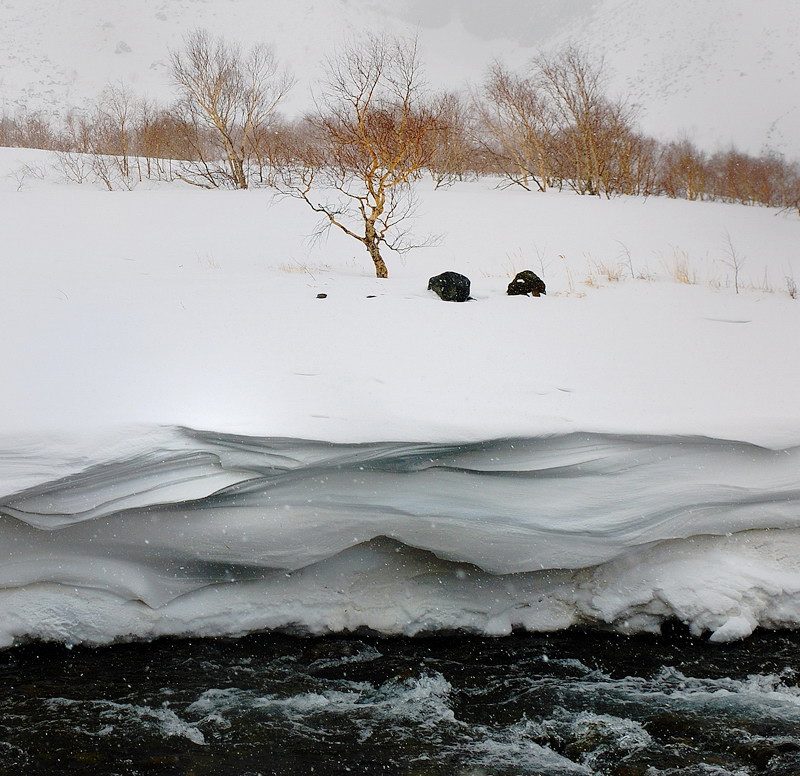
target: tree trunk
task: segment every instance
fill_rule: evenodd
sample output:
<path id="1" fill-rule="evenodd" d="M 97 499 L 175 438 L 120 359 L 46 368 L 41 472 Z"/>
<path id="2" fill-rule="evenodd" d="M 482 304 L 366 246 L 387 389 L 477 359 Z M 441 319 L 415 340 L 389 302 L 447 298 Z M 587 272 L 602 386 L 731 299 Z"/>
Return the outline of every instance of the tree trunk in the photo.
<path id="1" fill-rule="evenodd" d="M 232 152 L 229 152 L 230 165 L 232 170 L 235 186 L 239 189 L 247 189 L 248 185 L 247 178 L 244 169 L 243 159 Z"/>
<path id="2" fill-rule="evenodd" d="M 375 267 L 377 278 L 388 278 L 388 269 L 380 253 L 378 242 L 374 242 L 367 242 L 366 246 Z"/>
<path id="3" fill-rule="evenodd" d="M 364 243 L 373 261 L 377 278 L 388 278 L 388 269 L 380 253 L 380 239 L 374 224 L 382 211 L 383 207 L 373 206 L 371 216 L 365 220 L 365 232 Z"/>

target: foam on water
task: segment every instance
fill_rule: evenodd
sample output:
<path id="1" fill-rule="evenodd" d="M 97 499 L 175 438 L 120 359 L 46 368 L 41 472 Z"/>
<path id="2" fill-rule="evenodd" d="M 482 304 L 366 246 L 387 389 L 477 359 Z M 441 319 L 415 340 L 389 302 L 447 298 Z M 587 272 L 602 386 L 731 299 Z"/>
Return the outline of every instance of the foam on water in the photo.
<path id="1" fill-rule="evenodd" d="M 485 738 L 475 741 L 470 747 L 474 765 L 490 768 L 508 768 L 519 769 L 524 773 L 547 773 L 556 776 L 592 776 L 594 772 L 590 768 L 576 763 L 546 747 L 538 744 L 527 737 L 524 730 L 517 728 L 492 734 L 488 733 Z"/>
<path id="2" fill-rule="evenodd" d="M 675 709 L 720 715 L 756 717 L 786 721 L 800 721 L 800 689 L 797 685 L 794 671 L 788 670 L 779 674 L 751 674 L 744 679 L 722 678 L 701 678 L 689 676 L 672 667 L 664 667 L 652 677 L 628 677 L 616 679 L 602 672 L 585 668 L 575 679 L 563 676 L 546 679 L 530 679 L 527 692 L 538 693 L 547 688 L 557 688 L 561 695 L 571 701 L 570 706 L 579 705 L 581 695 L 588 692 L 621 709 L 628 707 Z"/>
<path id="3" fill-rule="evenodd" d="M 151 729 L 166 738 L 175 736 L 185 738 L 197 745 L 205 745 L 204 734 L 194 725 L 182 719 L 171 709 L 164 705 L 160 707 L 154 707 L 116 702 L 109 700 L 78 701 L 62 698 L 53 698 L 48 702 L 53 707 L 77 705 L 87 713 L 88 718 L 100 726 L 93 734 L 100 736 L 110 735 L 119 726 L 131 729 L 140 728 Z"/>
<path id="4" fill-rule="evenodd" d="M 191 715 L 202 714 L 204 719 L 223 719 L 227 713 L 258 710 L 298 719 L 321 714 L 352 715 L 356 718 L 370 721 L 389 720 L 396 722 L 411 721 L 423 726 L 434 726 L 440 723 L 453 723 L 455 719 L 447 700 L 452 687 L 439 673 L 399 681 L 393 680 L 377 687 L 367 683 L 345 683 L 349 689 L 329 690 L 322 692 L 304 692 L 284 697 L 234 689 L 209 689 L 187 707 L 186 712 Z"/>

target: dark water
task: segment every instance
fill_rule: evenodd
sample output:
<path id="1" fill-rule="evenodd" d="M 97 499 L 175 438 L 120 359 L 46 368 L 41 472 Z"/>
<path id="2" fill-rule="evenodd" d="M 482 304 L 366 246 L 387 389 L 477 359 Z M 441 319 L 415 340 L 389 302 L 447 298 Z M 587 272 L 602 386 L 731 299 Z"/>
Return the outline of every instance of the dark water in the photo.
<path id="1" fill-rule="evenodd" d="M 707 775 L 800 774 L 800 634 L 757 634 L 741 644 L 717 646 L 689 638 L 677 628 L 659 637 L 632 638 L 581 632 L 489 639 L 459 635 L 412 639 L 318 638 L 260 635 L 234 640 L 174 640 L 91 649 L 38 644 L 0 652 L 0 774 L 56 774 L 205 775 L 216 774 L 380 774 L 492 776 L 519 774 Z"/>

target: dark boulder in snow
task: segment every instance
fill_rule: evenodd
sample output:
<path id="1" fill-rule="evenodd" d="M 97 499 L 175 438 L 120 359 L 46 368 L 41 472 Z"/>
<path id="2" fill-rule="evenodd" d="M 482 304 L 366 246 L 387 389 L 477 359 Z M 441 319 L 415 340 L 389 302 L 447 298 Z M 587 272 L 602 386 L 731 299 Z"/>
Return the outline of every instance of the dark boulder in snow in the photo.
<path id="1" fill-rule="evenodd" d="M 470 280 L 465 276 L 455 272 L 447 271 L 429 279 L 428 290 L 434 291 L 442 300 L 447 301 L 464 302 L 470 299 Z"/>
<path id="2" fill-rule="evenodd" d="M 536 297 L 542 295 L 546 295 L 546 286 L 543 280 L 536 275 L 533 271 L 527 270 L 518 273 L 508 286 L 507 291 L 507 295 L 530 295 Z"/>

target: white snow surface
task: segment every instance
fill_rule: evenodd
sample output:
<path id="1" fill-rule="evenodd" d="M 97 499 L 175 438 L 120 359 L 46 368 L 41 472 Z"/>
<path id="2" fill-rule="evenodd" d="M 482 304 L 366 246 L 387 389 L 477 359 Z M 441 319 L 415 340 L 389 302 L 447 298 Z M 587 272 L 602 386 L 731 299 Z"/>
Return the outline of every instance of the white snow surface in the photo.
<path id="1" fill-rule="evenodd" d="M 308 108 L 325 59 L 335 54 L 345 42 L 369 31 L 416 38 L 432 86 L 449 90 L 465 90 L 480 83 L 493 59 L 501 59 L 522 72 L 535 55 L 573 42 L 606 59 L 610 90 L 640 107 L 642 128 L 660 139 L 669 141 L 685 134 L 710 152 L 734 144 L 750 154 L 770 150 L 800 158 L 800 5 L 794 0 L 670 0 L 492 0 L 255 0 L 4 0 L 0 0 L 0 113 L 27 109 L 63 117 L 69 110 L 85 108 L 110 83 L 124 82 L 141 96 L 168 103 L 176 96 L 169 77 L 169 51 L 179 49 L 187 32 L 200 26 L 246 47 L 258 42 L 272 45 L 278 58 L 298 80 L 283 109 L 292 116 Z"/>
<path id="2" fill-rule="evenodd" d="M 800 278 L 800 222 L 796 215 L 736 205 L 635 198 L 601 199 L 499 188 L 489 179 L 438 190 L 421 181 L 415 233 L 440 235 L 437 244 L 389 259 L 390 280 L 374 279 L 364 248 L 338 232 L 310 242 L 317 221 L 302 203 L 264 190 L 213 193 L 171 183 L 115 193 L 62 181 L 49 154 L 5 148 L 0 151 L 0 211 L 4 216 L 0 414 L 0 646 L 33 637 L 88 644 L 172 634 L 238 634 L 261 628 L 291 628 L 320 633 L 366 627 L 389 634 L 460 628 L 492 634 L 587 625 L 651 632 L 672 616 L 719 641 L 745 637 L 756 627 L 796 627 L 800 622 L 800 302 L 789 296 L 787 278 Z M 444 303 L 427 289 L 428 278 L 447 269 L 470 276 L 473 301 Z M 528 267 L 546 279 L 546 297 L 506 297 L 510 277 Z"/>

